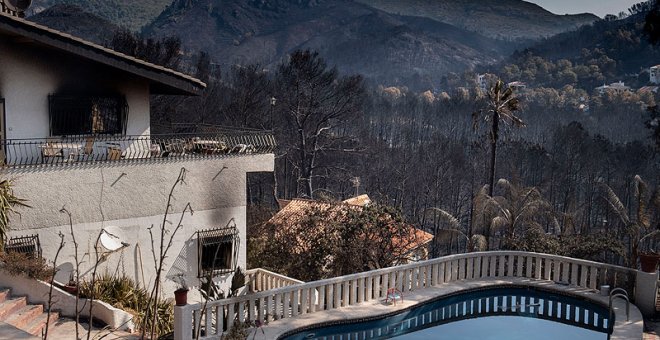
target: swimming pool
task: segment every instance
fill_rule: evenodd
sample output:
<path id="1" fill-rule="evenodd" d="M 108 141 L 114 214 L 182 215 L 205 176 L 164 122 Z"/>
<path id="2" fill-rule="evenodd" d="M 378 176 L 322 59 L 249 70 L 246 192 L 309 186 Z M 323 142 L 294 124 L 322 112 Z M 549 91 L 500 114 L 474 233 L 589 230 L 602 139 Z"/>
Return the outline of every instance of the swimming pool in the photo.
<path id="1" fill-rule="evenodd" d="M 411 340 L 416 339 L 477 339 L 481 340 L 500 339 L 530 339 L 539 340 L 548 339 L 605 340 L 611 332 L 613 321 L 609 318 L 607 308 L 584 299 L 530 287 L 495 287 L 464 292 L 442 297 L 394 314 L 371 318 L 345 321 L 338 323 L 312 326 L 296 330 L 279 338 L 285 340 L 319 339 L 328 340 L 386 339 L 391 338 Z"/>

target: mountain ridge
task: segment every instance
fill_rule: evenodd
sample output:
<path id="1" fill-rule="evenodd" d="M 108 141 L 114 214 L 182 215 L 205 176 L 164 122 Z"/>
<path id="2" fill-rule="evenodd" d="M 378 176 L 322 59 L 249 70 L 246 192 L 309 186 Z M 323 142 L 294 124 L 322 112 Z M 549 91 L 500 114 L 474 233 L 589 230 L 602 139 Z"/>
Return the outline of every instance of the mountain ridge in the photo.
<path id="1" fill-rule="evenodd" d="M 404 15 L 426 17 L 438 21 L 443 22 L 493 38 L 530 39 L 535 39 L 549 36 L 575 29 L 585 24 L 591 23 L 599 19 L 596 15 L 588 13 L 569 15 L 560 15 L 552 13 L 535 4 L 519 0 L 481 0 L 477 2 L 469 0 L 436 1 L 432 0 L 408 0 L 404 2 L 397 0 L 355 0 L 386 12 Z M 525 28 L 521 29 L 523 23 Z"/>

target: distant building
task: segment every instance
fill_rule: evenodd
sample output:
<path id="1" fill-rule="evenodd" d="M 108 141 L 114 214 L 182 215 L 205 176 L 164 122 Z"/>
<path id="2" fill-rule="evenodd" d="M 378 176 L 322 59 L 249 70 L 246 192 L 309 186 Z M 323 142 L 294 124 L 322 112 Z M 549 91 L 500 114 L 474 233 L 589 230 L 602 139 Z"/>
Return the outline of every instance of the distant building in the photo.
<path id="1" fill-rule="evenodd" d="M 486 73 L 482 74 L 477 74 L 476 80 L 478 88 L 483 92 L 489 91 L 488 90 L 490 85 L 494 83 L 499 78 L 495 75 L 490 73 Z"/>
<path id="2" fill-rule="evenodd" d="M 519 81 L 515 81 L 507 84 L 507 86 L 511 88 L 515 91 L 522 91 L 526 90 L 527 86 L 524 82 Z"/>
<path id="3" fill-rule="evenodd" d="M 478 74 L 477 77 L 477 83 L 479 88 L 484 92 L 488 89 L 487 88 L 486 74 Z"/>
<path id="4" fill-rule="evenodd" d="M 660 87 L 656 86 L 644 86 L 637 90 L 638 95 L 639 94 L 650 93 L 657 94 Z"/>
<path id="5" fill-rule="evenodd" d="M 618 82 L 609 84 L 609 85 L 603 84 L 605 85 L 596 88 L 597 92 L 602 95 L 606 93 L 611 91 L 614 92 L 621 92 L 630 91 L 630 87 L 625 85 L 624 82 L 620 81 Z"/>
<path id="6" fill-rule="evenodd" d="M 656 65 L 649 68 L 649 82 L 653 84 L 659 84 L 660 82 L 660 65 Z"/>

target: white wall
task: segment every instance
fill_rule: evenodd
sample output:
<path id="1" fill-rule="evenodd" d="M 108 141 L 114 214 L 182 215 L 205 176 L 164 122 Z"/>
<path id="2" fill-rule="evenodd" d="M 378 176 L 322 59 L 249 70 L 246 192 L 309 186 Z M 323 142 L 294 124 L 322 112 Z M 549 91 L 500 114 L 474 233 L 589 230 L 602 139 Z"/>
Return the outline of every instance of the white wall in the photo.
<path id="1" fill-rule="evenodd" d="M 246 176 L 248 172 L 273 171 L 274 158 L 272 154 L 235 156 L 201 159 L 159 159 L 65 166 L 1 170 L 0 178 L 14 178 L 14 191 L 17 196 L 28 200 L 29 208 L 19 208 L 20 216 L 12 216 L 10 236 L 39 234 L 45 259 L 53 259 L 59 243 L 58 232 L 65 234 L 66 245 L 58 261 L 62 269 L 57 279 L 66 282 L 73 265 L 73 244 L 69 230 L 68 216 L 59 211 L 64 207 L 72 213 L 74 231 L 79 245 L 79 256 L 86 255 L 83 273 L 94 263 L 94 246 L 99 233 L 104 228 L 113 227 L 130 246 L 110 255 L 107 262 L 100 267 L 100 272 L 123 273 L 139 282 L 152 282 L 155 275 L 148 228 L 153 225 L 157 231 L 163 221 L 168 194 L 182 167 L 187 169 L 185 184 L 176 189 L 172 206 L 173 214 L 167 219 L 176 224 L 185 205 L 189 202 L 195 212 L 191 217 L 188 213 L 183 220 L 183 227 L 176 235 L 163 275 L 172 275 L 184 271 L 189 285 L 197 286 L 197 253 L 196 230 L 223 227 L 233 221 L 238 229 L 240 238 L 238 265 L 245 268 L 246 258 L 245 240 L 246 212 Z M 174 291 L 174 282 L 167 281 L 164 292 L 169 296 Z M 217 278 L 226 284 L 230 282 L 230 275 Z M 159 233 L 155 232 L 154 237 L 159 238 Z"/>
<path id="2" fill-rule="evenodd" d="M 118 70 L 51 49 L 47 49 L 30 43 L 18 43 L 6 38 L 0 38 L 0 97 L 5 99 L 7 139 L 36 138 L 49 137 L 48 95 L 60 93 L 71 94 L 121 94 L 126 96 L 129 108 L 127 135 L 149 134 L 149 85 L 147 81 Z"/>

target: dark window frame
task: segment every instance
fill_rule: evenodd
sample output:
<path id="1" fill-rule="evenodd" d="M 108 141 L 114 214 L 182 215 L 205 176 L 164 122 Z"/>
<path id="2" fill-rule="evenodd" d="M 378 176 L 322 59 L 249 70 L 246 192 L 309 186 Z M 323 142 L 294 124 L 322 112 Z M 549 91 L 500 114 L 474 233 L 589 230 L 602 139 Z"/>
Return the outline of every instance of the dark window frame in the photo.
<path id="1" fill-rule="evenodd" d="M 198 278 L 227 274 L 234 272 L 237 266 L 239 243 L 238 229 L 235 227 L 228 227 L 226 228 L 220 228 L 203 230 L 197 231 L 198 247 Z"/>
<path id="2" fill-rule="evenodd" d="M 119 95 L 84 95 L 52 94 L 48 96 L 49 104 L 49 122 L 50 136 L 73 136 L 96 135 L 126 135 L 129 108 L 125 96 Z"/>

